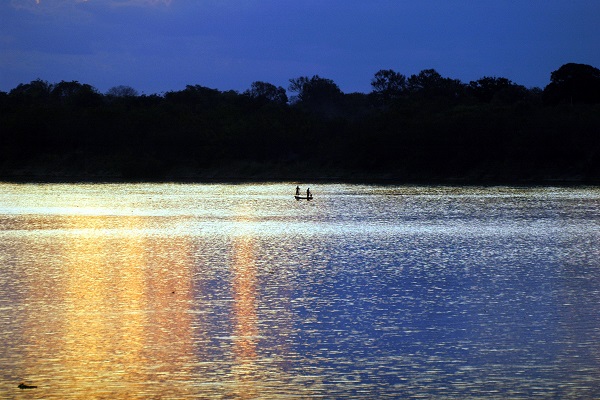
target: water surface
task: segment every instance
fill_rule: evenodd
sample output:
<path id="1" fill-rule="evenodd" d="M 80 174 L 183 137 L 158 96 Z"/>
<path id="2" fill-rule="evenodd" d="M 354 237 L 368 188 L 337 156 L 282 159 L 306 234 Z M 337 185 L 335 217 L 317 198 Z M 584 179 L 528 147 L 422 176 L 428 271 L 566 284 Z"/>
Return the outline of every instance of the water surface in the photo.
<path id="1" fill-rule="evenodd" d="M 483 398 L 600 398 L 600 190 L 592 188 L 480 188 L 332 185 L 313 185 L 314 201 L 295 201 L 293 195 L 295 184 L 244 185 L 135 184 L 25 185 L 0 184 L 0 398 L 55 399 L 240 398 L 389 398 L 406 397 Z M 28 390 L 17 389 L 22 381 L 39 387 Z"/>

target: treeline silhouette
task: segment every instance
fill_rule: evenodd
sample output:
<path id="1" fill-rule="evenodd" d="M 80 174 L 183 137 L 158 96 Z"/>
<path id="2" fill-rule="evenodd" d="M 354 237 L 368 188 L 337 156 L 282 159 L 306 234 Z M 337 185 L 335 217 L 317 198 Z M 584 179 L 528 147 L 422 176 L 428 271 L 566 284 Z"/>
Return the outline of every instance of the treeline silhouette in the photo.
<path id="1" fill-rule="evenodd" d="M 8 93 L 0 92 L 0 180 L 233 180 L 328 179 L 373 181 L 416 182 L 508 183 L 557 181 L 598 182 L 600 175 L 600 70 L 588 65 L 570 63 L 551 73 L 549 84 L 544 88 L 526 88 L 505 78 L 487 77 L 467 83 L 441 76 L 436 70 L 429 69 L 408 77 L 393 70 L 379 70 L 371 79 L 371 93 L 343 93 L 334 81 L 317 76 L 292 78 L 287 89 L 265 82 L 255 82 L 245 92 L 223 91 L 196 85 L 158 95 L 140 95 L 130 86 L 116 86 L 103 95 L 92 86 L 74 81 L 51 84 L 42 79 L 19 85 Z"/>

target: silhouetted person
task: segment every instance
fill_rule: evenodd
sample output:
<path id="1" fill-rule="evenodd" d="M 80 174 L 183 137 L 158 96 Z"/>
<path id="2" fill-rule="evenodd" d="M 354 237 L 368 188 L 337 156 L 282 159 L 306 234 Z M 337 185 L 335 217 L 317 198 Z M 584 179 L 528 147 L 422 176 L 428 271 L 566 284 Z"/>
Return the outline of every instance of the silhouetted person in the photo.
<path id="1" fill-rule="evenodd" d="M 309 198 L 311 197 L 310 188 L 307 188 L 306 197 Z"/>
<path id="2" fill-rule="evenodd" d="M 296 196 L 299 196 L 300 194 L 300 189 L 298 185 L 296 188 Z"/>

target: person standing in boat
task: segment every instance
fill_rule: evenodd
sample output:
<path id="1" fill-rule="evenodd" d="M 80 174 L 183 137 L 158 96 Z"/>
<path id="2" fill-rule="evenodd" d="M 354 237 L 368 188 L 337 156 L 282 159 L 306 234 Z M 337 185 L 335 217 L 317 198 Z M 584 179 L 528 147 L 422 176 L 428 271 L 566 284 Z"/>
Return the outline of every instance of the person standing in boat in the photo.
<path id="1" fill-rule="evenodd" d="M 306 195 L 307 199 L 311 197 L 310 188 L 307 188 Z"/>
<path id="2" fill-rule="evenodd" d="M 298 185 L 296 188 L 296 196 L 299 196 L 300 194 L 300 189 Z"/>

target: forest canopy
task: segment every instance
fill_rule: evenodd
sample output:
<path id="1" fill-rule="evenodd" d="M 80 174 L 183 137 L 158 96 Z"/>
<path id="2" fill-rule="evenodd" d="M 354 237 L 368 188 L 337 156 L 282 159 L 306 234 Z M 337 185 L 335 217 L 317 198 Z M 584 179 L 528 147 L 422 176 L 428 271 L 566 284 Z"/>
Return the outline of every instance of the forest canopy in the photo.
<path id="1" fill-rule="evenodd" d="M 432 68 L 407 76 L 391 69 L 378 70 L 371 79 L 371 93 L 344 93 L 333 80 L 316 75 L 291 78 L 287 88 L 260 81 L 253 82 L 245 92 L 223 91 L 198 85 L 188 85 L 182 90 L 146 95 L 129 86 L 119 85 L 102 94 L 91 85 L 74 81 L 50 83 L 40 79 L 19 85 L 7 93 L 0 92 L 0 180 L 222 180 L 239 179 L 270 180 L 291 179 L 385 180 L 396 182 L 465 182 L 469 183 L 570 181 L 597 183 L 600 177 L 600 70 L 589 65 L 569 63 L 550 73 L 550 83 L 544 88 L 527 88 L 503 77 L 486 76 L 468 83 L 441 75 Z"/>

